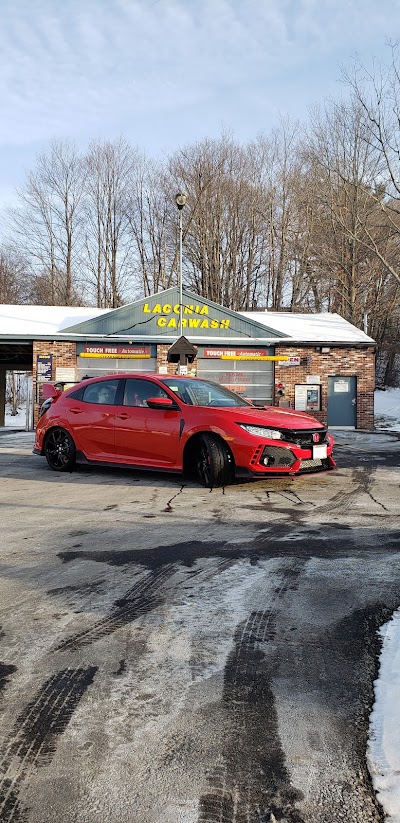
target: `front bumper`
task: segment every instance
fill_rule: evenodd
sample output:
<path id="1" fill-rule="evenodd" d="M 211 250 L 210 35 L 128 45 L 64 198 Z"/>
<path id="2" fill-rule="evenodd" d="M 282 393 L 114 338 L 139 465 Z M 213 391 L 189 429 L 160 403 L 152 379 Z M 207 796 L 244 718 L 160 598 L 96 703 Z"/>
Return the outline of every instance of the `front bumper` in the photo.
<path id="1" fill-rule="evenodd" d="M 326 455 L 318 456 L 314 453 L 312 448 L 302 448 L 294 444 L 283 443 L 277 446 L 276 441 L 259 444 L 253 451 L 249 459 L 241 459 L 242 455 L 238 455 L 239 459 L 236 463 L 237 468 L 236 473 L 239 475 L 243 473 L 261 477 L 271 475 L 296 475 L 327 471 L 334 469 L 336 464 L 333 458 L 333 439 L 328 435 L 326 442 Z"/>

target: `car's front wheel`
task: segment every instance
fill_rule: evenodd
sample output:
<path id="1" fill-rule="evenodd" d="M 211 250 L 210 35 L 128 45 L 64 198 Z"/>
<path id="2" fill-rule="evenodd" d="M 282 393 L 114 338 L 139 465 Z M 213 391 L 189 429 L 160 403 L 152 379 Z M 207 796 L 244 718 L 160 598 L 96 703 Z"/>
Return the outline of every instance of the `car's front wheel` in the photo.
<path id="1" fill-rule="evenodd" d="M 210 489 L 227 485 L 233 478 L 233 464 L 231 455 L 228 449 L 222 441 L 208 434 L 204 434 L 200 436 L 196 446 L 195 455 L 195 462 L 196 474 L 201 484 Z"/>
<path id="2" fill-rule="evenodd" d="M 51 469 L 55 471 L 72 471 L 75 465 L 76 457 L 76 448 L 73 440 L 71 436 L 65 429 L 57 427 L 53 429 L 47 434 L 44 447 L 44 451 L 47 462 Z"/>

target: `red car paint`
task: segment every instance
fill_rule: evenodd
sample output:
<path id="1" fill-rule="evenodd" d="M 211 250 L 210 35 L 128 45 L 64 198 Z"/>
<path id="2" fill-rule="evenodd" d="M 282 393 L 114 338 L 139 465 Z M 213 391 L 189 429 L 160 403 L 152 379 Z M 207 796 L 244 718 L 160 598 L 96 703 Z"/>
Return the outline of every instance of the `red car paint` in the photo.
<path id="1" fill-rule="evenodd" d="M 45 454 L 52 469 L 64 471 L 71 470 L 75 462 L 95 463 L 180 472 L 197 466 L 197 474 L 204 485 L 224 485 L 228 475 L 261 477 L 294 474 L 332 469 L 336 466 L 332 456 L 333 439 L 319 421 L 305 413 L 277 407 L 258 407 L 211 381 L 180 376 L 126 373 L 85 380 L 62 393 L 50 386 L 46 386 L 46 393 L 53 400 L 38 421 L 34 450 L 35 454 Z M 250 433 L 243 426 L 268 428 L 267 436 L 262 432 Z M 141 394 L 146 396 L 145 405 L 136 405 Z M 106 402 L 102 399 L 107 388 L 111 392 Z M 211 470 L 212 479 L 206 482 Z"/>

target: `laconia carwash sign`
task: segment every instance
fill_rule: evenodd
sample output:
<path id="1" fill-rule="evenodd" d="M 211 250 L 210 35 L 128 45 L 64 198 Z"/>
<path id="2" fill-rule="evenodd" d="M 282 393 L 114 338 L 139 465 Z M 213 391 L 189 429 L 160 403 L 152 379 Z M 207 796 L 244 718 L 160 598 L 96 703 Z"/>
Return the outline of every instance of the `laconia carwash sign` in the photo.
<path id="1" fill-rule="evenodd" d="M 182 329 L 228 329 L 230 325 L 230 318 L 218 319 L 209 315 L 209 305 L 183 305 Z M 143 314 L 155 316 L 156 324 L 159 328 L 180 329 L 180 307 L 179 303 L 174 304 L 170 303 L 162 303 L 158 302 L 153 304 L 146 302 L 143 306 Z"/>

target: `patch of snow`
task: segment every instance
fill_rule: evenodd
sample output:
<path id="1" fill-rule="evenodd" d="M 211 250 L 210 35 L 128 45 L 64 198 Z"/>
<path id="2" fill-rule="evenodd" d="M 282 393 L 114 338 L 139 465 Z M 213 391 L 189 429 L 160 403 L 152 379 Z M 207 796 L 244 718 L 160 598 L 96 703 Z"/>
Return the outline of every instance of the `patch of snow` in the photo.
<path id="1" fill-rule="evenodd" d="M 370 719 L 370 734 L 367 757 L 374 788 L 378 798 L 386 814 L 388 823 L 400 823 L 400 718 L 400 608 L 394 614 L 392 619 L 381 628 L 380 633 L 383 639 L 379 676 L 375 683 L 375 703 Z"/>
<path id="2" fill-rule="evenodd" d="M 400 823 L 400 637 L 400 609 L 397 609 L 390 621 L 383 626 L 380 631 L 383 641 L 383 645 L 380 660 L 380 669 L 378 678 L 375 683 L 375 703 L 370 719 L 370 729 L 367 755 L 369 768 L 377 796 L 386 814 L 388 823 Z M 375 426 L 378 431 L 391 431 L 400 432 L 400 388 L 389 388 L 384 391 L 375 391 Z"/>
<path id="3" fill-rule="evenodd" d="M 12 415 L 12 408 L 10 404 L 6 404 L 5 413 L 5 427 L 12 428 L 25 429 L 26 425 L 26 404 L 18 408 L 17 415 Z"/>
<path id="4" fill-rule="evenodd" d="M 400 388 L 388 388 L 384 391 L 376 390 L 374 395 L 375 411 L 375 429 L 383 431 L 393 431 L 400 432 Z"/>

